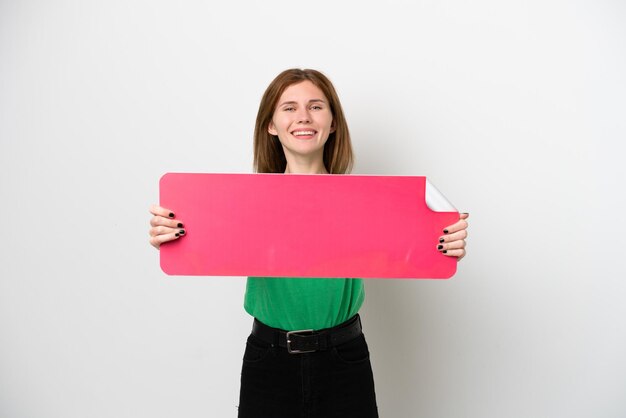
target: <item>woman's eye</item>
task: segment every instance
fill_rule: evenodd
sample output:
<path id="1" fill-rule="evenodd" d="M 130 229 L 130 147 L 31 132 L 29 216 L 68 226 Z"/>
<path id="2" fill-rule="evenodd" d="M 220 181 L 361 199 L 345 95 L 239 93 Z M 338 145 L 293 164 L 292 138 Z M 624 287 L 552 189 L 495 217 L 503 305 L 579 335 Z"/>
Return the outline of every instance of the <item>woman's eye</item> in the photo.
<path id="1" fill-rule="evenodd" d="M 322 109 L 321 106 L 318 106 L 316 105 L 311 107 L 314 109 L 319 109 L 317 110 Z"/>
<path id="2" fill-rule="evenodd" d="M 288 107 L 283 110 L 288 111 L 294 110 L 294 108 L 292 107 Z"/>

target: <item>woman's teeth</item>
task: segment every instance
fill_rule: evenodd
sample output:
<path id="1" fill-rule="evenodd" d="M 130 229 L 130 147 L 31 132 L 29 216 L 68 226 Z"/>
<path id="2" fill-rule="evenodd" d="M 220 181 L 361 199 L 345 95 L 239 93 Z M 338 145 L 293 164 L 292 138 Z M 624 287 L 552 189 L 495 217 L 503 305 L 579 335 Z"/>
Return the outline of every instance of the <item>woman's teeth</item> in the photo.
<path id="1" fill-rule="evenodd" d="M 310 136 L 314 135 L 315 132 L 313 131 L 295 131 L 293 134 L 296 136 Z"/>

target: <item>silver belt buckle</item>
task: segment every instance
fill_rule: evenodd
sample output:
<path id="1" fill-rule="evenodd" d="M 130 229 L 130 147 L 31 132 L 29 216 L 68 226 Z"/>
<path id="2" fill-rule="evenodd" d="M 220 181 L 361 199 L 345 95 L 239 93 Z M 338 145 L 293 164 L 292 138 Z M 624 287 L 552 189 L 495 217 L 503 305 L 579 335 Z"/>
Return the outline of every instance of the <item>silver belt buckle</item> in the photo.
<path id="1" fill-rule="evenodd" d="M 295 350 L 291 348 L 291 335 L 298 335 L 302 333 L 311 333 L 314 331 L 311 329 L 307 329 L 309 330 L 304 330 L 290 331 L 286 333 L 287 345 L 287 350 L 289 354 L 298 354 L 315 352 L 317 350 Z"/>

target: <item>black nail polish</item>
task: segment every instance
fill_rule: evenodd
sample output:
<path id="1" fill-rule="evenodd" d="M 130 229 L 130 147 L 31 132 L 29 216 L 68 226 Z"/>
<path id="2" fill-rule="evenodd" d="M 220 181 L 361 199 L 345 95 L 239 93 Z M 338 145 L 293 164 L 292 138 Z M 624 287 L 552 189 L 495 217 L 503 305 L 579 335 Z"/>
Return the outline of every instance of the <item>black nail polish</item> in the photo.
<path id="1" fill-rule="evenodd" d="M 168 216 L 171 218 L 174 218 L 175 214 L 170 212 Z"/>
<path id="2" fill-rule="evenodd" d="M 438 245 L 438 250 L 439 250 L 443 249 L 443 245 Z"/>
<path id="3" fill-rule="evenodd" d="M 445 242 L 444 241 L 444 238 L 440 238 L 439 241 L 441 243 Z"/>
<path id="4" fill-rule="evenodd" d="M 180 236 L 179 233 L 176 233 L 175 236 L 178 237 Z"/>
<path id="5" fill-rule="evenodd" d="M 185 233 L 185 231 L 183 230 L 181 230 L 179 231 L 180 235 L 184 235 Z"/>
<path id="6" fill-rule="evenodd" d="M 446 252 L 447 254 L 447 250 L 443 250 L 444 255 Z"/>
<path id="7" fill-rule="evenodd" d="M 182 228 L 183 228 L 183 224 L 182 223 L 178 223 L 177 226 L 177 227 Z"/>
<path id="8" fill-rule="evenodd" d="M 444 234 L 448 234 L 448 230 L 446 229 L 443 230 Z"/>

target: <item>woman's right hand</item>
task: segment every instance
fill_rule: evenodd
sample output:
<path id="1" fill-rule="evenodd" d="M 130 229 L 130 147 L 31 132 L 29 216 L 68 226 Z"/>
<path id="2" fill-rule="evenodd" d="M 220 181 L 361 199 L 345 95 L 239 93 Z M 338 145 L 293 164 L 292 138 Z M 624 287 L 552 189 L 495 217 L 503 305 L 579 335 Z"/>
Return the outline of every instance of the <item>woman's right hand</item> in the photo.
<path id="1" fill-rule="evenodd" d="M 150 238 L 149 243 L 157 249 L 159 249 L 162 243 L 178 239 L 183 236 L 187 232 L 183 229 L 184 225 L 180 220 L 175 219 L 175 215 L 173 211 L 156 205 L 151 205 L 150 212 L 153 216 L 150 221 L 151 227 L 149 231 Z"/>

